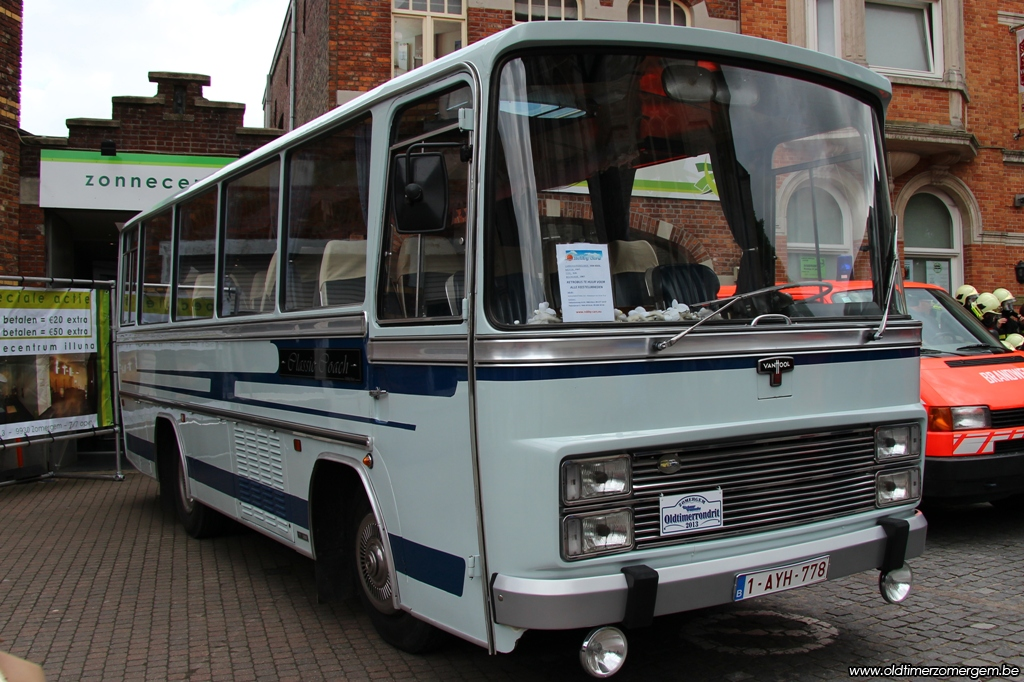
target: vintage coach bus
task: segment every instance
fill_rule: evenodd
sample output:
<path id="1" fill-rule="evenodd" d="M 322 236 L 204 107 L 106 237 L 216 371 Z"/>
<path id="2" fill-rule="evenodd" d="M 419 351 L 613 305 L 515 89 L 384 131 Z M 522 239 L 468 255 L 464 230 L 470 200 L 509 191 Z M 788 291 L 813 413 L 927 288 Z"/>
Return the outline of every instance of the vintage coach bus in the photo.
<path id="1" fill-rule="evenodd" d="M 582 22 L 519 25 L 393 80 L 281 138 L 132 220 L 123 227 L 118 363 L 128 458 L 159 481 L 161 493 L 193 536 L 213 535 L 228 516 L 313 558 L 321 597 L 359 596 L 384 640 L 408 651 L 426 651 L 444 630 L 496 652 L 510 652 L 525 630 L 589 629 L 580 656 L 589 673 L 610 676 L 626 659 L 626 631 L 666 614 L 737 601 L 877 568 L 884 598 L 901 601 L 912 585 L 906 560 L 923 552 L 926 523 L 919 511 L 924 413 L 919 402 L 920 325 L 907 317 L 897 271 L 882 133 L 888 81 L 853 64 L 783 44 L 719 32 L 647 25 Z M 829 280 L 870 280 L 872 293 L 857 303 L 828 303 Z"/>

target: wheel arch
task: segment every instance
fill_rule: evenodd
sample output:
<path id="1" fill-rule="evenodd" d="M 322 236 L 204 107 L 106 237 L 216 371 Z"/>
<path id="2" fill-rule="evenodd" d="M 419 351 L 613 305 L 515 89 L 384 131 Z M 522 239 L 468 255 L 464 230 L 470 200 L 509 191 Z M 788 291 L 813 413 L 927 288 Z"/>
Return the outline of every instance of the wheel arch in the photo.
<path id="1" fill-rule="evenodd" d="M 366 499 L 378 523 L 387 557 L 395 607 L 399 608 L 400 603 L 395 559 L 387 529 L 388 525 L 379 500 L 365 464 L 356 458 L 332 453 L 323 453 L 317 458 L 310 480 L 308 500 L 312 551 L 315 562 L 318 597 L 320 601 L 329 601 L 336 598 L 347 598 L 353 594 L 355 576 L 351 571 L 350 558 L 354 515 L 361 497 Z"/>

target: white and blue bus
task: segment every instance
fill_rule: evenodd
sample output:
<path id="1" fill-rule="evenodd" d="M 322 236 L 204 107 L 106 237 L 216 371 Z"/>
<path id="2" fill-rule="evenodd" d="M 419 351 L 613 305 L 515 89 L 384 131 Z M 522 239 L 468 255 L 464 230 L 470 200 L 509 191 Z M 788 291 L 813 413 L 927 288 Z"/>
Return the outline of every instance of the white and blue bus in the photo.
<path id="1" fill-rule="evenodd" d="M 883 598 L 900 602 L 911 588 L 909 559 L 922 553 L 927 523 L 919 511 L 925 414 L 919 404 L 919 326 L 905 314 L 881 133 L 890 84 L 865 68 L 807 50 L 723 32 L 635 24 L 559 23 L 520 25 L 403 75 L 267 145 L 132 220 L 123 227 L 117 353 L 126 450 L 134 466 L 159 480 L 161 496 L 195 537 L 214 534 L 230 517 L 313 558 L 321 598 L 359 597 L 383 639 L 407 651 L 425 651 L 446 631 L 496 652 L 510 652 L 525 630 L 589 629 L 580 657 L 591 674 L 609 676 L 625 659 L 627 635 L 662 615 L 731 602 L 877 569 Z M 864 280 L 871 300 L 838 304 L 828 295 L 836 282 Z"/>

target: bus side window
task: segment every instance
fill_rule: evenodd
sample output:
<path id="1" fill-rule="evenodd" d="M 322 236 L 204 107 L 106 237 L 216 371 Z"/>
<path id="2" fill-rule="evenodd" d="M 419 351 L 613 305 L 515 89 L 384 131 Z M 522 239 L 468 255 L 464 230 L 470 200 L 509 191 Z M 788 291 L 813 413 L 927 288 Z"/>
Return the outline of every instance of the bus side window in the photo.
<path id="1" fill-rule="evenodd" d="M 370 153 L 371 117 L 366 114 L 296 148 L 288 157 L 287 260 L 285 264 L 285 309 L 290 310 L 361 304 L 365 297 L 366 250 Z"/>
<path id="2" fill-rule="evenodd" d="M 213 317 L 215 285 L 216 224 L 217 192 L 215 188 L 178 205 L 178 254 L 176 276 L 177 286 L 175 320 L 205 319 Z"/>
<path id="3" fill-rule="evenodd" d="M 280 161 L 276 160 L 227 183 L 224 190 L 224 285 L 221 290 L 222 294 L 221 310 L 223 315 L 247 314 L 273 309 L 273 302 L 276 292 L 276 267 L 271 273 L 270 266 L 276 264 L 275 255 L 278 233 L 278 204 L 280 180 Z M 269 307 L 263 302 L 268 299 Z"/>
<path id="4" fill-rule="evenodd" d="M 382 241 L 383 249 L 379 286 L 378 315 L 383 320 L 418 318 L 461 318 L 464 283 L 468 196 L 469 161 L 463 160 L 463 146 L 469 143 L 468 134 L 458 128 L 458 109 L 472 107 L 472 91 L 468 86 L 461 85 L 440 94 L 436 94 L 405 107 L 398 115 L 392 132 L 390 158 L 402 157 L 411 146 L 413 152 L 426 149 L 443 154 L 448 178 L 448 214 L 444 231 L 427 234 L 398 234 L 390 205 Z M 434 146 L 421 148 L 420 143 Z M 389 172 L 389 184 L 393 175 Z"/>
<path id="5" fill-rule="evenodd" d="M 122 235 L 122 249 L 121 280 L 122 284 L 121 293 L 121 326 L 127 326 L 136 324 L 137 298 L 138 260 L 139 238 L 139 228 L 133 228 Z"/>
<path id="6" fill-rule="evenodd" d="M 141 320 L 142 324 L 167 322 L 170 320 L 171 278 L 172 212 L 168 209 L 143 223 L 142 294 Z"/>

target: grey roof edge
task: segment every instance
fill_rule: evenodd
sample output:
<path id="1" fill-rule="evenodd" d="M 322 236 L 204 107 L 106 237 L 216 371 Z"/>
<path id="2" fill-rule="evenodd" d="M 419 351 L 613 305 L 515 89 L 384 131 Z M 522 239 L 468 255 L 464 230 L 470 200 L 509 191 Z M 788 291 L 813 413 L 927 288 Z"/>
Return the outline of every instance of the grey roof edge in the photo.
<path id="1" fill-rule="evenodd" d="M 596 21 L 564 22 L 559 21 L 517 24 L 430 63 L 392 79 L 274 140 L 236 162 L 222 168 L 182 192 L 189 195 L 204 191 L 241 167 L 258 165 L 299 139 L 313 136 L 356 111 L 447 74 L 458 72 L 463 64 L 472 64 L 483 78 L 488 77 L 492 67 L 505 53 L 537 47 L 561 48 L 599 43 L 611 47 L 643 47 L 676 51 L 694 50 L 704 54 L 741 59 L 753 57 L 779 67 L 796 70 L 838 81 L 872 96 L 885 109 L 891 99 L 892 87 L 888 79 L 863 66 L 808 49 L 770 40 L 709 29 L 663 26 L 637 23 Z M 128 224 L 134 224 L 145 217 L 170 205 L 180 195 L 173 195 L 135 216 Z"/>

